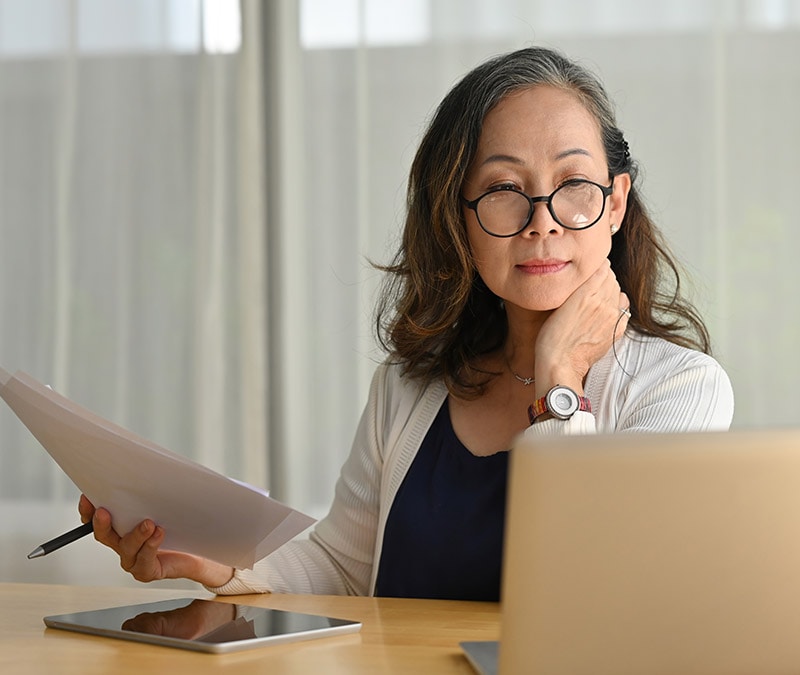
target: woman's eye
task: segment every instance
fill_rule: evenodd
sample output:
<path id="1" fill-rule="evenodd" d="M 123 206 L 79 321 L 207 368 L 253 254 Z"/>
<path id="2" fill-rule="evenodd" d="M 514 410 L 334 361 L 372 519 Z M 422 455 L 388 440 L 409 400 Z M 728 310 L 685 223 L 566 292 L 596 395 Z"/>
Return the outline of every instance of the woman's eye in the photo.
<path id="1" fill-rule="evenodd" d="M 487 191 L 491 192 L 503 190 L 519 190 L 519 186 L 515 184 L 505 182 L 507 183 L 503 183 L 495 184 L 489 187 Z"/>
<path id="2" fill-rule="evenodd" d="M 556 187 L 559 188 L 570 185 L 580 184 L 586 182 L 587 179 L 582 176 L 574 176 L 560 182 Z"/>

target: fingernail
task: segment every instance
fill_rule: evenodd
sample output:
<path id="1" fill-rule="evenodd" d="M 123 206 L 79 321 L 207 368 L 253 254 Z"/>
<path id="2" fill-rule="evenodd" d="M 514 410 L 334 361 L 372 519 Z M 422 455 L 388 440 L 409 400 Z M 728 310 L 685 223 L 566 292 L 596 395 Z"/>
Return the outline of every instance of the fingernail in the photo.
<path id="1" fill-rule="evenodd" d="M 148 521 L 144 521 L 140 526 L 140 529 L 142 533 L 147 533 L 150 529 Z"/>

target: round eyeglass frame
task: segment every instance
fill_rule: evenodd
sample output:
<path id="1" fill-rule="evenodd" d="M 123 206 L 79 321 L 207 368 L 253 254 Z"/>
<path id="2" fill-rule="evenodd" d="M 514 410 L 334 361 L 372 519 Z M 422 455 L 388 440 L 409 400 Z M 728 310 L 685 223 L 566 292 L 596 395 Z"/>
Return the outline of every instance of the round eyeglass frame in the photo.
<path id="1" fill-rule="evenodd" d="M 468 200 L 462 196 L 465 206 L 475 212 L 477 220 L 482 230 L 492 236 L 499 238 L 507 238 L 515 236 L 522 232 L 529 226 L 532 219 L 536 203 L 545 203 L 552 218 L 560 226 L 568 230 L 577 231 L 587 229 L 597 223 L 602 217 L 605 211 L 607 198 L 613 193 L 614 178 L 612 175 L 610 185 L 606 186 L 587 179 L 575 179 L 567 181 L 554 190 L 550 195 L 533 197 L 511 186 L 503 186 L 487 191 L 474 200 Z M 514 192 L 526 198 L 529 203 L 529 212 L 524 224 L 515 232 L 507 234 L 497 234 L 487 229 L 483 224 L 478 213 L 478 203 L 486 197 L 501 191 Z M 566 225 L 558 218 L 552 205 L 552 200 L 559 191 L 567 187 L 573 186 L 577 184 L 590 184 L 600 189 L 603 195 L 602 207 L 597 218 L 588 224 L 577 227 Z"/>

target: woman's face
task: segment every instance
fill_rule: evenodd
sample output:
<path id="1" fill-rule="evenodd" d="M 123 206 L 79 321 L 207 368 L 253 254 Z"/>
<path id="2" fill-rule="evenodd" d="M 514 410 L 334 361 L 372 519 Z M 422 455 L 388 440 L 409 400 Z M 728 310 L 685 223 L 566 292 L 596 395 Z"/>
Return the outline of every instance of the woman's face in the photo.
<path id="1" fill-rule="evenodd" d="M 555 87 L 540 85 L 515 92 L 504 98 L 485 118 L 475 157 L 469 169 L 462 193 L 467 200 L 473 200 L 497 186 L 511 186 L 532 197 L 548 195 L 569 179 L 587 179 L 604 186 L 610 185 L 607 162 L 597 122 L 574 94 Z M 527 310 L 544 311 L 555 309 L 604 262 L 611 248 L 611 225 L 621 226 L 630 184 L 629 175 L 615 176 L 612 193 L 607 199 L 602 217 L 593 226 L 583 230 L 567 230 L 554 221 L 545 203 L 536 203 L 530 224 L 516 236 L 505 238 L 492 237 L 480 227 L 474 210 L 464 207 L 468 236 L 477 269 L 488 288 L 506 302 Z"/>

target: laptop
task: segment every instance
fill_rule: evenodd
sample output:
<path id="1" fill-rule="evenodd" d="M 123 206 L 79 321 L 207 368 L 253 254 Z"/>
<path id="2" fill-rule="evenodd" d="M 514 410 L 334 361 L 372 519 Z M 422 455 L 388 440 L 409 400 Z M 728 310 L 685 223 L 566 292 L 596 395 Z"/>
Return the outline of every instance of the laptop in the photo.
<path id="1" fill-rule="evenodd" d="M 774 429 L 679 434 L 605 435 L 518 440 L 512 452 L 505 542 L 499 662 L 491 659 L 491 644 L 462 643 L 477 672 L 536 675 L 616 675 L 757 673 L 761 675 L 800 672 L 800 430 Z"/>

